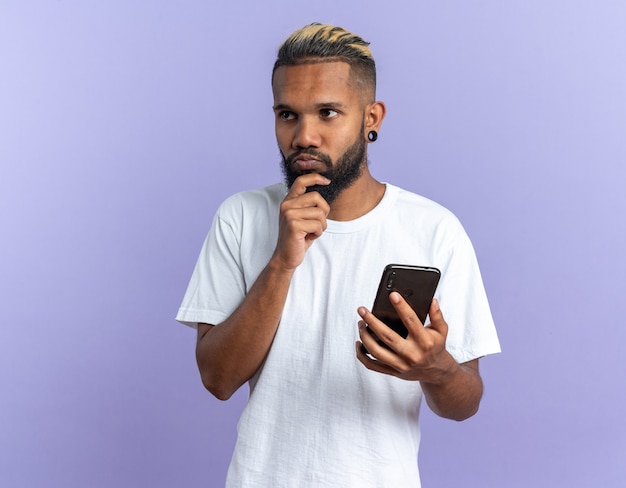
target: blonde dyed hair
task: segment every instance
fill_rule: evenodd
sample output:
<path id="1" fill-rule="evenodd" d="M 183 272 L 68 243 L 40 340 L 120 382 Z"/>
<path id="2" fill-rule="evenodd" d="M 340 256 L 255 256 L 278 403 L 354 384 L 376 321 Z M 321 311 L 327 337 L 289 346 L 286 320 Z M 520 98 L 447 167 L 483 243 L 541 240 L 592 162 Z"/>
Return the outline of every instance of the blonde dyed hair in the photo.
<path id="1" fill-rule="evenodd" d="M 341 61 L 349 64 L 354 78 L 359 84 L 370 88 L 374 96 L 376 84 L 376 69 L 374 59 L 367 41 L 341 27 L 318 23 L 313 23 L 303 27 L 289 36 L 279 48 L 277 58 L 272 73 L 272 79 L 277 68 L 284 66 L 293 66 L 302 64 Z"/>

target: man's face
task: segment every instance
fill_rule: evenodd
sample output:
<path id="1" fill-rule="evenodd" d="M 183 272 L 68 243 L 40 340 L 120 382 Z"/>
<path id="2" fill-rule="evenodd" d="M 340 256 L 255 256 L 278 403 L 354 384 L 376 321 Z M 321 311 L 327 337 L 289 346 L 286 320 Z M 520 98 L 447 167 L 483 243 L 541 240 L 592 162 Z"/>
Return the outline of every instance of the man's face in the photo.
<path id="1" fill-rule="evenodd" d="M 283 172 L 289 187 L 299 175 L 315 171 L 325 175 L 331 180 L 331 185 L 310 187 L 308 191 L 317 190 L 330 204 L 345 189 L 358 179 L 366 159 L 366 145 L 363 133 L 364 111 L 355 82 L 351 79 L 349 64 L 342 62 L 331 62 L 279 67 L 274 74 L 273 86 L 276 135 L 282 158 Z"/>

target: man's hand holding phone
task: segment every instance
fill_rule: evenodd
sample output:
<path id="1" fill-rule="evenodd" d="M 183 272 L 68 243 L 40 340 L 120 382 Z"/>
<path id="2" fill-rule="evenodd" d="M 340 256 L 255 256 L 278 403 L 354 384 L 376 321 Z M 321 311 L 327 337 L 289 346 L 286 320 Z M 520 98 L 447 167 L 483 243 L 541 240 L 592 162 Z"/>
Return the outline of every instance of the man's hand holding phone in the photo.
<path id="1" fill-rule="evenodd" d="M 330 211 L 330 206 L 318 192 L 307 192 L 307 188 L 314 185 L 327 185 L 331 182 L 325 177 L 317 173 L 310 173 L 298 177 L 292 185 L 280 207 L 279 233 L 277 245 L 272 259 L 286 269 L 293 270 L 300 265 L 306 252 L 314 240 L 321 236 L 327 227 L 327 217 Z"/>
<path id="2" fill-rule="evenodd" d="M 359 335 L 362 342 L 357 342 L 357 358 L 367 369 L 409 380 L 417 380 L 428 383 L 440 383 L 458 364 L 445 348 L 448 326 L 445 321 L 437 300 L 433 299 L 429 311 L 430 323 L 426 328 L 422 323 L 413 309 L 399 293 L 394 291 L 389 294 L 389 299 L 408 331 L 408 335 L 405 339 L 380 320 L 365 307 L 359 307 L 358 312 L 362 320 L 359 321 Z M 387 348 L 377 342 L 376 337 L 388 346 Z M 361 345 L 370 353 L 366 354 Z M 368 328 L 377 336 L 372 336 Z"/>

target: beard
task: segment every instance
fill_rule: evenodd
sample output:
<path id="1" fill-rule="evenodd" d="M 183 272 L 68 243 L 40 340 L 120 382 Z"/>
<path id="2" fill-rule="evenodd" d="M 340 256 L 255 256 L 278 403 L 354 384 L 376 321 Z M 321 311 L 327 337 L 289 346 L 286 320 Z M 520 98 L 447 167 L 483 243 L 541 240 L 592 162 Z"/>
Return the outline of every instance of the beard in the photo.
<path id="1" fill-rule="evenodd" d="M 294 171 L 293 163 L 297 157 L 303 154 L 311 155 L 321 161 L 325 165 L 327 169 L 318 173 L 328 178 L 332 182 L 328 185 L 313 185 L 307 188 L 307 192 L 317 191 L 327 202 L 330 206 L 342 192 L 349 187 L 361 176 L 363 168 L 362 166 L 365 162 L 366 144 L 363 138 L 359 135 L 356 140 L 334 163 L 328 155 L 312 149 L 300 149 L 286 158 L 281 150 L 282 164 L 282 172 L 289 189 L 297 178 L 306 172 Z"/>

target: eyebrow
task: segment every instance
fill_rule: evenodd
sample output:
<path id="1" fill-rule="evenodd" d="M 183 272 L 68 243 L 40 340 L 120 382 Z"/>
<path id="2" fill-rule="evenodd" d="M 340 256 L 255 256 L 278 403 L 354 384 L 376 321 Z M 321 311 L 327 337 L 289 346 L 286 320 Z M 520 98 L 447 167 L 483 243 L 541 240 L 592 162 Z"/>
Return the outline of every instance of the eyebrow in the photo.
<path id="1" fill-rule="evenodd" d="M 343 108 L 346 106 L 339 102 L 326 102 L 324 103 L 319 103 L 315 105 L 316 109 L 328 108 L 339 109 Z M 279 103 L 272 107 L 274 111 L 287 110 L 289 111 L 293 110 L 288 104 Z"/>

